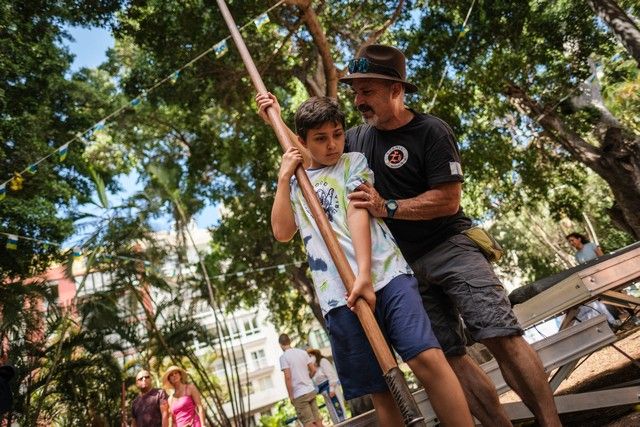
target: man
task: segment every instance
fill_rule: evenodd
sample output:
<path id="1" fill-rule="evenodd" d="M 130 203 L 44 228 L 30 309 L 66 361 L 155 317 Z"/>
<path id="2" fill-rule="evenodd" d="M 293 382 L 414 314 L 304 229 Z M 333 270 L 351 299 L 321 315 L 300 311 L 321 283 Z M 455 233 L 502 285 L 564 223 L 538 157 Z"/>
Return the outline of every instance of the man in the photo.
<path id="1" fill-rule="evenodd" d="M 534 414 L 541 426 L 561 426 L 556 408 L 540 359 L 522 337 L 523 332 L 512 311 L 504 289 L 478 247 L 462 233 L 472 225 L 460 207 L 462 175 L 458 146 L 448 124 L 433 116 L 416 112 L 404 106 L 405 92 L 417 92 L 418 87 L 406 81 L 405 57 L 402 52 L 390 46 L 368 45 L 349 64 L 349 74 L 339 80 L 353 87 L 354 104 L 367 123 L 348 130 L 345 151 L 358 151 L 364 154 L 375 177 L 375 187 L 362 186 L 349 196 L 356 207 L 365 208 L 374 216 L 384 219 L 419 280 L 423 304 L 431 320 L 434 332 L 463 387 L 472 413 L 483 425 L 510 426 L 510 420 L 500 404 L 493 383 L 477 364 L 466 353 L 462 319 L 473 339 L 485 345 L 496 359 L 507 382 Z M 275 98 L 270 94 L 272 105 L 262 102 L 259 114 L 270 125 L 265 110 L 271 106 L 280 110 Z"/>
<path id="2" fill-rule="evenodd" d="M 168 397 L 164 390 L 152 387 L 151 374 L 145 369 L 139 371 L 136 377 L 136 384 L 141 394 L 132 401 L 132 416 L 133 420 L 132 427 L 167 427 L 169 424 L 168 405 L 167 401 Z"/>
<path id="3" fill-rule="evenodd" d="M 288 393 L 290 400 L 294 407 L 299 421 L 306 427 L 323 427 L 322 418 L 315 400 L 316 396 L 316 391 L 311 378 L 315 373 L 315 365 L 313 359 L 303 350 L 291 347 L 291 340 L 287 334 L 281 334 L 279 337 L 279 343 L 284 353 L 280 356 L 280 365 L 283 372 Z"/>
<path id="4" fill-rule="evenodd" d="M 434 331 L 463 386 L 473 414 L 485 425 L 512 425 L 499 402 L 494 386 L 484 372 L 466 353 L 461 317 L 473 339 L 485 345 L 496 358 L 504 378 L 535 415 L 541 426 L 560 426 L 557 410 L 540 359 L 522 337 L 523 332 L 512 311 L 503 287 L 477 246 L 463 232 L 472 225 L 460 207 L 462 171 L 457 143 L 449 126 L 434 116 L 418 113 L 404 106 L 404 93 L 418 91 L 416 86 L 406 81 L 405 58 L 402 52 L 390 46 L 370 45 L 363 48 L 349 66 L 349 74 L 340 81 L 351 85 L 355 96 L 354 104 L 367 123 L 348 130 L 346 149 L 363 152 L 375 174 L 375 188 L 365 185 L 350 195 L 357 207 L 367 208 L 373 216 L 384 218 L 419 280 L 423 303 L 432 321 Z"/>

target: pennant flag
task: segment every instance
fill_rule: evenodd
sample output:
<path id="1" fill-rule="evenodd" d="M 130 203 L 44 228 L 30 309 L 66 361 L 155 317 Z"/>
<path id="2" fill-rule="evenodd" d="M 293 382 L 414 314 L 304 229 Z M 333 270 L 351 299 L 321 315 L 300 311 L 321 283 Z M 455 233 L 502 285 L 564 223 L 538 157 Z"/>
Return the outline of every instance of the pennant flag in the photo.
<path id="1" fill-rule="evenodd" d="M 180 76 L 180 71 L 178 70 L 173 73 L 170 79 L 171 83 L 174 84 L 175 84 Z"/>
<path id="2" fill-rule="evenodd" d="M 10 189 L 13 191 L 20 191 L 23 187 L 23 183 L 24 179 L 19 172 L 14 172 L 14 177 L 11 179 L 10 184 Z"/>
<path id="3" fill-rule="evenodd" d="M 37 164 L 31 164 L 33 165 L 29 165 L 28 170 L 27 168 L 28 173 L 33 174 L 37 173 L 38 168 Z"/>
<path id="4" fill-rule="evenodd" d="M 3 200 L 5 198 L 6 194 L 6 183 L 2 183 L 4 184 L 0 184 L 0 200 Z"/>
<path id="5" fill-rule="evenodd" d="M 101 120 L 101 121 L 95 124 L 93 128 L 94 131 L 99 131 L 104 129 L 105 125 L 105 120 Z"/>
<path id="6" fill-rule="evenodd" d="M 214 51 L 217 59 L 218 58 L 219 58 L 226 54 L 228 50 L 228 48 L 226 40 L 223 40 L 215 45 L 214 47 Z"/>
<path id="7" fill-rule="evenodd" d="M 10 250 L 17 250 L 18 237 L 19 236 L 10 234 L 7 239 L 6 248 Z"/>
<path id="8" fill-rule="evenodd" d="M 77 260 L 79 260 L 82 256 L 82 248 L 80 247 L 74 247 L 73 251 L 73 255 L 74 261 Z"/>
<path id="9" fill-rule="evenodd" d="M 239 278 L 244 276 L 244 272 L 240 272 L 236 273 L 236 276 Z"/>
<path id="10" fill-rule="evenodd" d="M 621 59 L 622 56 L 618 53 L 614 55 L 611 59 L 612 62 L 616 62 Z"/>
<path id="11" fill-rule="evenodd" d="M 279 273 L 285 273 L 286 269 L 284 265 L 278 265 L 278 267 L 277 268 Z"/>
<path id="12" fill-rule="evenodd" d="M 130 101 L 131 106 L 135 107 L 136 106 L 140 104 L 141 102 L 140 98 L 137 97 Z"/>
<path id="13" fill-rule="evenodd" d="M 257 28 L 258 29 L 259 29 L 266 24 L 270 22 L 268 15 L 265 13 L 264 13 L 254 20 L 254 23 Z"/>
<path id="14" fill-rule="evenodd" d="M 68 141 L 67 143 L 61 146 L 57 151 L 58 151 L 59 159 L 61 162 L 65 160 L 67 156 L 68 152 L 68 147 L 70 143 Z M 85 139 L 81 136 L 78 137 L 82 140 L 84 140 Z"/>

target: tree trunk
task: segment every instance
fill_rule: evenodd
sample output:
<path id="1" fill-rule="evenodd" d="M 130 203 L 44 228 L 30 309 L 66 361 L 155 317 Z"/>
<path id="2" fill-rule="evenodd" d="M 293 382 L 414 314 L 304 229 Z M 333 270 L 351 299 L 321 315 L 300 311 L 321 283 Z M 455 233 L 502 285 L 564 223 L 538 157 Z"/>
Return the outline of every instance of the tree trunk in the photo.
<path id="1" fill-rule="evenodd" d="M 577 160 L 593 170 L 607 182 L 613 194 L 620 216 L 614 219 L 616 224 L 620 224 L 622 229 L 631 233 L 636 239 L 640 239 L 640 138 L 634 137 L 629 133 L 618 127 L 609 127 L 604 136 L 601 147 L 592 146 L 579 135 L 568 127 L 558 115 L 551 109 L 545 108 L 529 97 L 525 90 L 510 82 L 504 92 L 518 108 L 524 111 L 554 137 L 557 142 Z"/>
<path id="2" fill-rule="evenodd" d="M 597 15 L 604 20 L 625 48 L 636 61 L 640 68 L 640 30 L 634 22 L 614 0 L 588 0 L 588 3 Z"/>
<path id="3" fill-rule="evenodd" d="M 294 270 L 294 284 L 299 291 L 305 295 L 314 315 L 325 331 L 326 331 L 326 327 L 324 318 L 322 312 L 312 281 L 306 276 L 306 268 L 304 265 L 303 267 L 299 267 Z"/>

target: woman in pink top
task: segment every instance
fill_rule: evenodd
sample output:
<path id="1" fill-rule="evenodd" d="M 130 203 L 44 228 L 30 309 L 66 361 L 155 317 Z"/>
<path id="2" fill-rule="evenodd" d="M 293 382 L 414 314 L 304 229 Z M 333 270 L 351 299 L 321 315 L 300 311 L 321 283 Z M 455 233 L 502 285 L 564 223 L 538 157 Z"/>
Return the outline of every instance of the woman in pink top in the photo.
<path id="1" fill-rule="evenodd" d="M 169 407 L 171 415 L 171 424 L 175 427 L 200 427 L 204 426 L 204 412 L 200 395 L 195 386 L 186 383 L 187 379 L 187 373 L 182 369 L 176 366 L 171 366 L 163 376 L 163 382 L 165 389 L 170 388 L 174 389 L 174 392 L 169 399 Z"/>

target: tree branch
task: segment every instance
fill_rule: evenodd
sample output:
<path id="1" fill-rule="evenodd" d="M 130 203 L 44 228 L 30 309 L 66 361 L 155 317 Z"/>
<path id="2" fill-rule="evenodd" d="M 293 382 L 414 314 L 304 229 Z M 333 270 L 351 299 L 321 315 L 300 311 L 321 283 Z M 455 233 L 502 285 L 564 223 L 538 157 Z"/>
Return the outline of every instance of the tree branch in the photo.
<path id="1" fill-rule="evenodd" d="M 400 0 L 394 12 L 390 18 L 379 28 L 372 33 L 363 44 L 364 46 L 376 43 L 382 34 L 397 20 L 401 13 L 402 9 L 404 5 L 404 0 Z"/>
<path id="2" fill-rule="evenodd" d="M 311 6 L 311 0 L 287 0 L 286 4 L 298 6 L 302 12 L 302 19 L 313 39 L 320 56 L 326 82 L 326 86 L 325 95 L 333 98 L 337 98 L 337 92 L 338 76 L 331 52 L 329 43 L 318 19 L 317 15 Z"/>
<path id="3" fill-rule="evenodd" d="M 601 169 L 599 162 L 601 155 L 600 150 L 587 142 L 579 135 L 568 127 L 554 112 L 555 108 L 548 108 L 544 107 L 529 97 L 525 90 L 521 88 L 511 81 L 505 89 L 505 94 L 515 106 L 541 125 L 546 131 L 554 135 L 557 141 L 578 160 L 597 172 Z"/>

